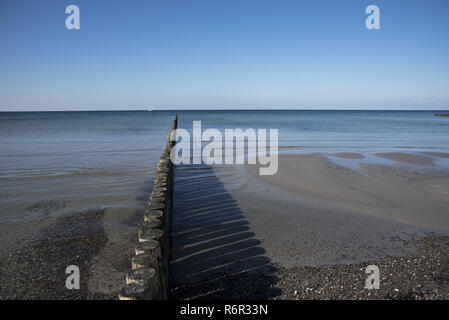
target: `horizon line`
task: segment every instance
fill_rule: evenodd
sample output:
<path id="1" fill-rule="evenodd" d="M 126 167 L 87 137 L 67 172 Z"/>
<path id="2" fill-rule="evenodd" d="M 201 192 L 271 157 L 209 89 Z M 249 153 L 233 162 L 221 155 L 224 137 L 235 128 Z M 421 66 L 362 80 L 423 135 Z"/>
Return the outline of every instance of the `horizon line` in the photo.
<path id="1" fill-rule="evenodd" d="M 112 110 L 108 109 L 80 110 L 12 110 L 0 110 L 0 113 L 22 112 L 26 112 L 30 113 L 35 112 L 145 112 L 156 112 L 163 111 L 161 112 L 180 111 L 425 111 L 429 112 L 442 111 L 449 112 L 449 109 L 355 109 L 341 109 L 333 108 L 331 109 L 321 108 L 263 108 L 259 109 L 255 108 L 212 108 L 208 109 L 200 108 L 190 108 L 186 109 L 155 109 L 151 110 L 145 109 L 114 109 Z"/>

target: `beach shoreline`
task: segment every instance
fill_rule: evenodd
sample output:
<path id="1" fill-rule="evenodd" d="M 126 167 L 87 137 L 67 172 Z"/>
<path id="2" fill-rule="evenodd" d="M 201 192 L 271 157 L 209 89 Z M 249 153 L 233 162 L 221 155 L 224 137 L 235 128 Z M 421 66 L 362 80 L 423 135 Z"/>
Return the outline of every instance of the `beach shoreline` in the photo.
<path id="1" fill-rule="evenodd" d="M 283 184 L 291 183 L 285 176 L 275 177 L 275 182 L 257 175 L 257 168 L 234 167 L 229 175 L 216 168 L 212 169 L 223 183 L 222 192 L 226 192 L 235 199 L 236 208 L 247 222 L 246 234 L 260 245 L 256 250 L 270 261 L 259 270 L 236 275 L 231 272 L 213 275 L 218 281 L 200 281 L 189 284 L 172 283 L 170 297 L 174 299 L 221 299 L 220 293 L 214 291 L 218 285 L 225 287 L 231 295 L 226 297 L 240 299 L 448 299 L 448 287 L 447 270 L 449 253 L 449 239 L 443 220 L 437 215 L 434 222 L 441 222 L 440 229 L 405 223 L 381 212 L 389 206 L 374 207 L 373 211 L 357 211 L 375 203 L 370 196 L 352 204 L 353 198 L 347 196 L 349 181 L 355 183 L 362 179 L 373 179 L 376 184 L 387 176 L 387 183 L 406 183 L 428 190 L 429 182 L 439 181 L 442 188 L 447 180 L 446 173 L 435 171 L 417 173 L 403 168 L 361 164 L 361 172 L 338 166 L 322 154 L 280 155 L 281 164 L 289 161 L 291 166 L 302 163 L 303 168 L 287 172 L 296 186 L 301 179 L 295 180 L 304 171 L 314 173 L 310 167 L 339 174 L 318 176 L 319 192 L 323 187 L 321 179 L 333 177 L 343 191 L 332 193 L 332 183 L 325 182 L 330 187 L 318 194 L 327 198 L 319 198 L 309 188 L 304 194 L 295 189 L 287 189 Z M 25 246 L 28 250 L 23 250 L 4 256 L 2 299 L 116 299 L 117 285 L 124 275 L 131 251 L 132 235 L 124 242 L 114 238 L 118 231 L 109 221 L 116 213 L 107 209 L 83 213 L 57 219 L 41 231 L 33 243 Z M 82 280 L 82 290 L 78 292 L 67 290 L 64 286 L 66 275 L 63 268 L 72 263 L 79 265 L 85 276 Z M 366 277 L 364 270 L 368 264 L 378 265 L 383 275 L 381 291 L 369 291 L 362 288 Z M 67 241 L 61 232 L 67 231 L 67 226 L 73 226 Z M 356 160 L 364 159 L 359 156 L 345 153 L 344 157 Z M 129 221 L 130 231 L 138 216 L 137 212 Z M 227 179 L 244 179 L 233 186 Z M 433 201 L 445 199 L 432 192 Z M 281 165 L 280 170 L 288 170 L 289 166 Z M 360 188 L 351 191 L 363 194 Z M 335 205 L 339 198 L 344 204 Z M 198 175 L 198 183 L 205 177 Z M 223 198 L 218 193 L 216 201 Z"/>
<path id="2" fill-rule="evenodd" d="M 257 167 L 232 165 L 228 168 L 205 166 L 181 168 L 177 173 L 179 179 L 175 185 L 178 209 L 171 234 L 175 253 L 171 262 L 179 269 L 173 273 L 171 298 L 227 297 L 272 299 L 366 297 L 365 293 L 348 290 L 346 295 L 312 293 L 305 278 L 315 279 L 316 284 L 332 283 L 331 278 L 341 278 L 350 283 L 352 273 L 365 278 L 364 268 L 368 262 L 387 267 L 382 272 L 429 275 L 434 271 L 436 294 L 418 294 L 416 298 L 446 297 L 444 268 L 431 268 L 443 262 L 441 253 L 446 253 L 448 176 L 449 158 L 444 126 L 433 126 L 436 120 L 425 114 L 393 114 L 352 112 L 350 116 L 340 117 L 338 113 L 318 112 L 266 112 L 260 113 L 240 111 L 224 122 L 219 113 L 181 112 L 181 127 L 190 128 L 193 120 L 201 119 L 209 129 L 213 124 L 220 130 L 233 127 L 280 127 L 280 161 L 278 175 L 261 177 Z M 1 299 L 116 299 L 138 240 L 136 228 L 151 189 L 156 157 L 160 154 L 160 142 L 167 132 L 165 122 L 173 116 L 168 112 L 145 114 L 136 112 L 118 115 L 105 113 L 50 114 L 49 124 L 60 129 L 50 135 L 45 128 L 24 130 L 23 121 L 29 121 L 33 128 L 40 128 L 43 115 L 9 115 L 3 122 L 12 128 L 11 134 L 2 136 L 2 188 L 0 232 L 0 257 Z M 81 268 L 82 289 L 76 292 L 65 289 L 66 268 L 71 263 Z M 214 283 L 195 282 L 197 273 L 214 272 L 217 268 L 223 272 Z M 223 282 L 228 289 L 214 295 L 201 295 L 204 291 L 217 289 Z M 410 122 L 424 121 L 410 136 Z M 338 136 L 328 129 L 327 124 L 336 120 Z M 429 243 L 426 251 L 419 251 L 418 243 Z M 288 127 L 284 127 L 286 116 L 290 119 Z M 194 292 L 189 292 L 189 285 L 196 286 Z M 292 294 L 306 290 L 308 295 Z M 374 122 L 380 117 L 390 121 Z M 51 140 L 58 135 L 59 143 Z M 417 261 L 407 266 L 407 260 Z M 400 286 L 400 293 L 408 290 Z"/>

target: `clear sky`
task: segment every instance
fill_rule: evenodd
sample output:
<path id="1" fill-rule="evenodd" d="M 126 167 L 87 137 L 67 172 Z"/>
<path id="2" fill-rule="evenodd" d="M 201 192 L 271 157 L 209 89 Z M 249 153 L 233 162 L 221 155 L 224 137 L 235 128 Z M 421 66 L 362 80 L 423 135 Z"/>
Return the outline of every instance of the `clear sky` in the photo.
<path id="1" fill-rule="evenodd" d="M 158 1 L 42 0 L 0 0 L 0 111 L 13 110 L 94 110 L 145 109 L 150 106 L 159 109 L 211 108 L 396 109 L 449 109 L 449 1 L 445 0 L 291 0 L 162 0 Z M 372 3 L 380 8 L 380 30 L 368 30 L 365 26 L 365 8 Z M 79 5 L 81 24 L 80 30 L 67 30 L 65 8 L 71 4 Z"/>

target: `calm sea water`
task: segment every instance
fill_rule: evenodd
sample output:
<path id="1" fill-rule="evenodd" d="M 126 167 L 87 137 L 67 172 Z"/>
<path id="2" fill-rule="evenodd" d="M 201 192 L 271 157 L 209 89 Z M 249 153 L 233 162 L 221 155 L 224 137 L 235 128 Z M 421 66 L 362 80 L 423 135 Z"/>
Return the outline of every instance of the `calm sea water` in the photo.
<path id="1" fill-rule="evenodd" d="M 0 113 L 0 222 L 41 219 L 50 216 L 101 207 L 126 208 L 140 205 L 134 200 L 143 197 L 151 190 L 153 173 L 174 114 L 179 113 L 179 127 L 191 130 L 193 120 L 201 120 L 204 128 L 216 128 L 224 132 L 224 128 L 279 128 L 279 145 L 285 147 L 282 152 L 322 152 L 351 151 L 373 153 L 383 151 L 418 152 L 422 151 L 449 152 L 449 118 L 434 117 L 434 112 L 337 111 L 194 111 L 166 112 L 158 111 L 144 112 L 54 112 L 32 113 Z"/>
<path id="2" fill-rule="evenodd" d="M 434 112 L 402 111 L 210 111 L 206 112 L 196 111 L 182 112 L 181 125 L 187 129 L 191 128 L 193 120 L 202 120 L 203 128 L 219 128 L 223 133 L 225 128 L 274 128 L 279 129 L 279 146 L 299 146 L 312 148 L 318 151 L 328 150 L 352 150 L 356 149 L 387 150 L 398 147 L 431 148 L 449 151 L 449 118 L 434 117 Z"/>
<path id="3" fill-rule="evenodd" d="M 135 200 L 146 196 L 151 189 L 153 173 L 175 113 L 125 112 L 46 112 L 44 113 L 0 113 L 0 221 L 34 220 L 56 215 L 70 214 L 74 212 L 92 210 L 100 208 L 128 209 L 142 204 Z"/>

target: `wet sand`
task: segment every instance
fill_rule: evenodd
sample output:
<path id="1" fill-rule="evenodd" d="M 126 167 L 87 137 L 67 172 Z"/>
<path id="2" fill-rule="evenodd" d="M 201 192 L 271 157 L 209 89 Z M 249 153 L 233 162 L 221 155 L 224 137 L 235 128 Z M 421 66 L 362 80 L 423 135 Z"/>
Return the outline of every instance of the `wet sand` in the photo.
<path id="1" fill-rule="evenodd" d="M 378 153 L 375 155 L 381 157 L 401 163 L 411 164 L 414 165 L 433 166 L 434 164 L 434 158 L 426 156 L 416 154 L 398 153 Z"/>
<path id="2" fill-rule="evenodd" d="M 137 237 L 136 223 L 141 220 L 142 211 L 130 207 L 125 209 L 101 208 L 80 212 L 76 211 L 59 217 L 49 217 L 35 221 L 21 221 L 4 223 L 0 224 L 0 239 L 2 243 L 0 250 L 0 299 L 70 299 L 116 299 L 124 281 L 125 276 L 129 269 Z M 80 290 L 68 290 L 65 285 L 66 279 L 69 275 L 64 272 L 69 265 L 75 265 L 79 267 L 80 273 Z M 54 208 L 62 206 L 53 201 L 47 203 L 42 202 L 34 204 L 31 209 Z"/>
<path id="3" fill-rule="evenodd" d="M 445 158 L 449 158 L 449 153 L 439 152 L 421 152 L 421 154 L 422 154 L 434 157 Z"/>
<path id="4" fill-rule="evenodd" d="M 396 166 L 387 166 L 359 163 L 361 170 L 357 172 L 350 169 L 336 165 L 326 158 L 319 154 L 311 154 L 307 155 L 280 155 L 279 160 L 279 170 L 275 176 L 259 176 L 256 166 L 247 166 L 248 172 L 259 181 L 268 183 L 272 187 L 277 187 L 293 194 L 293 198 L 306 198 L 311 201 L 319 201 L 319 207 L 326 205 L 333 208 L 384 219 L 393 222 L 402 223 L 415 226 L 449 231 L 449 173 L 441 171 L 413 170 Z M 416 155 L 418 160 L 422 156 Z"/>
<path id="5" fill-rule="evenodd" d="M 355 171 L 335 164 L 321 154 L 281 155 L 278 174 L 271 176 L 259 176 L 257 166 L 249 166 L 238 174 L 245 181 L 241 186 L 231 187 L 231 192 L 250 223 L 250 227 L 266 251 L 266 255 L 276 267 L 276 287 L 281 289 L 282 294 L 275 298 L 287 299 L 449 299 L 449 281 L 447 274 L 449 243 L 449 176 L 447 172 L 411 169 L 394 166 L 360 164 L 360 171 Z M 370 263 L 380 267 L 382 281 L 381 290 L 371 291 L 364 289 L 365 269 Z"/>
<path id="6" fill-rule="evenodd" d="M 8 245 L 8 252 L 1 251 L 0 279 L 1 283 L 0 294 L 0 299 L 105 299 L 112 298 L 112 292 L 101 294 L 92 292 L 88 286 L 92 258 L 102 250 L 107 240 L 104 232 L 103 223 L 104 209 L 99 209 L 64 217 L 59 219 L 46 221 L 44 227 L 28 242 L 23 242 L 19 245 Z M 66 279 L 69 275 L 65 273 L 66 267 L 70 265 L 75 265 L 79 267 L 80 273 L 80 290 L 68 290 L 65 285 Z M 23 224 L 19 225 L 22 233 L 25 229 Z M 30 225 L 27 232 L 34 228 Z"/>
<path id="7" fill-rule="evenodd" d="M 336 165 L 320 154 L 280 156 L 279 173 L 274 176 L 259 177 L 257 167 L 193 167 L 177 169 L 176 212 L 173 222 L 172 285 L 170 295 L 171 299 L 241 299 L 394 298 L 448 298 L 448 206 L 449 178 L 447 173 L 427 170 L 422 172 L 399 167 L 360 164 L 360 172 Z M 34 222 L 0 224 L 0 238 L 6 249 L 0 252 L 1 299 L 115 299 L 129 265 L 136 238 L 136 226 L 141 214 L 135 205 L 145 202 L 143 198 L 126 210 L 118 208 L 104 208 L 41 221 L 38 226 Z M 364 268 L 368 264 L 377 264 L 384 275 L 382 290 L 370 293 L 363 289 Z M 65 267 L 71 263 L 81 268 L 81 291 L 70 291 L 65 288 Z M 12 235 L 16 228 L 29 238 L 19 241 Z M 57 209 L 65 204 L 52 202 L 46 205 Z M 38 209 L 43 205 L 35 204 L 29 210 Z"/>
<path id="8" fill-rule="evenodd" d="M 273 275 L 276 269 L 266 255 L 266 250 L 261 246 L 262 242 L 255 235 L 246 216 L 234 198 L 225 187 L 222 181 L 212 167 L 205 165 L 183 165 L 175 167 L 174 202 L 174 208 L 172 218 L 171 243 L 170 282 L 169 299 L 270 299 L 279 295 L 281 291 L 274 286 L 276 279 Z"/>
<path id="9" fill-rule="evenodd" d="M 175 203 L 172 226 L 172 249 L 170 299 L 447 299 L 449 295 L 448 263 L 449 241 L 446 211 L 445 193 L 449 188 L 448 177 L 441 173 L 417 173 L 394 167 L 362 165 L 360 172 L 336 165 L 320 154 L 284 155 L 280 157 L 280 170 L 276 176 L 259 176 L 257 166 L 217 166 L 213 168 L 206 166 L 176 168 Z M 381 289 L 374 291 L 364 289 L 366 276 L 365 269 L 370 263 L 379 266 L 381 274 Z M 409 213 L 411 208 L 427 197 L 426 206 L 433 203 L 432 211 L 425 211 L 430 220 L 420 218 L 419 208 Z M 415 187 L 417 200 L 413 202 L 408 193 Z M 429 195 L 424 192 L 434 185 Z M 409 189 L 399 190 L 410 184 Z"/>
<path id="10" fill-rule="evenodd" d="M 334 153 L 333 155 L 340 158 L 349 159 L 363 159 L 364 157 L 363 155 L 359 153 L 341 152 L 339 153 Z"/>
<path id="11" fill-rule="evenodd" d="M 279 172 L 273 176 L 259 176 L 257 166 L 249 166 L 238 174 L 244 182 L 234 187 L 230 184 L 231 192 L 249 221 L 257 237 L 261 239 L 270 259 L 286 268 L 304 265 L 355 263 L 376 259 L 382 256 L 400 256 L 410 254 L 409 248 L 402 246 L 402 240 L 433 231 L 446 234 L 449 229 L 449 174 L 442 172 L 420 172 L 394 166 L 371 165 L 360 163 L 360 171 L 355 171 L 335 164 L 321 154 L 309 154 L 307 155 L 280 155 Z"/>

